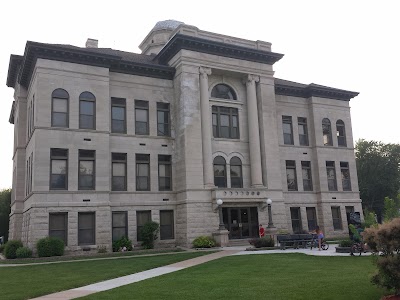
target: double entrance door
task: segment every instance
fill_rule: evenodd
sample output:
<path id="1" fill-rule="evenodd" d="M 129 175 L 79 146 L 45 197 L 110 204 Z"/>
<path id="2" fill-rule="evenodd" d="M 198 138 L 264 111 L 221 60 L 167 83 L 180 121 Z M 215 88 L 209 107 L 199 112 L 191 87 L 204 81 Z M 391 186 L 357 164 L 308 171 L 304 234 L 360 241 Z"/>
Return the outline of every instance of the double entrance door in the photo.
<path id="1" fill-rule="evenodd" d="M 228 207 L 223 209 L 223 221 L 226 227 L 229 231 L 229 239 L 238 239 L 249 238 L 258 236 L 258 216 L 257 207 Z"/>

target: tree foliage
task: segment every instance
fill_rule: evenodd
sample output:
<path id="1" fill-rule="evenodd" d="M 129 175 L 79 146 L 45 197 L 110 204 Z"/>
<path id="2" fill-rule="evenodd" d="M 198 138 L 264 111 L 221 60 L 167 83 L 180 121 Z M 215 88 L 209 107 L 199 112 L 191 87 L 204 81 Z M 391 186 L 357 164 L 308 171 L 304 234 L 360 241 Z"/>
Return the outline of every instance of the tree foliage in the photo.
<path id="1" fill-rule="evenodd" d="M 6 242 L 8 240 L 9 224 L 9 215 L 11 210 L 10 206 L 11 200 L 11 189 L 5 189 L 0 191 L 0 236 L 4 236 Z"/>
<path id="2" fill-rule="evenodd" d="M 384 202 L 384 221 L 386 222 L 390 221 L 395 218 L 399 218 L 400 216 L 400 194 L 398 194 L 397 197 L 398 198 L 392 199 L 388 197 L 385 197 Z"/>
<path id="3" fill-rule="evenodd" d="M 381 218 L 384 206 L 384 198 L 387 197 L 394 199 L 397 195 L 400 189 L 400 144 L 385 144 L 381 142 L 373 141 L 359 140 L 356 145 L 356 160 L 360 194 L 364 207 L 373 210 L 377 213 L 379 219 Z"/>

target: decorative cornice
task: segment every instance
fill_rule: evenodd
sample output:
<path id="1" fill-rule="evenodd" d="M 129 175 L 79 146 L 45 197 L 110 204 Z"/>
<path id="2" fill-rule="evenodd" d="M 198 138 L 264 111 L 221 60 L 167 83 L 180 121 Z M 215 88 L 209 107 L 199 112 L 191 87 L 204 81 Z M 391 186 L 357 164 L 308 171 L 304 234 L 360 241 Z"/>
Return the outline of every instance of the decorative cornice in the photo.
<path id="1" fill-rule="evenodd" d="M 257 75 L 249 74 L 243 79 L 243 83 L 246 84 L 253 84 L 260 81 L 260 77 Z"/>
<path id="2" fill-rule="evenodd" d="M 28 87 L 33 73 L 34 67 L 38 58 L 75 63 L 85 65 L 95 66 L 108 68 L 114 72 L 165 79 L 172 79 L 175 73 L 175 69 L 171 67 L 154 63 L 149 64 L 124 60 L 121 56 L 108 54 L 92 51 L 89 49 L 71 48 L 67 46 L 59 45 L 44 44 L 28 41 L 25 48 L 24 56 L 11 55 L 7 81 L 7 86 L 15 88 L 16 78 L 23 87 Z"/>
<path id="3" fill-rule="evenodd" d="M 199 67 L 199 72 L 201 77 L 206 78 L 210 75 L 211 75 L 212 71 L 211 68 L 203 67 Z"/>
<path id="4" fill-rule="evenodd" d="M 157 55 L 155 59 L 162 63 L 166 63 L 178 52 L 183 49 L 226 57 L 268 64 L 272 65 L 283 57 L 283 54 L 265 51 L 234 45 L 191 36 L 180 34 L 179 33 L 174 35 Z"/>
<path id="5" fill-rule="evenodd" d="M 286 83 L 278 82 L 275 79 L 275 93 L 279 95 L 283 95 L 299 97 L 305 98 L 314 97 L 318 97 L 332 99 L 347 101 L 357 96 L 360 93 L 350 91 L 333 88 L 319 85 L 312 83 L 308 85 L 298 84 L 296 83 L 290 84 L 290 82 Z"/>

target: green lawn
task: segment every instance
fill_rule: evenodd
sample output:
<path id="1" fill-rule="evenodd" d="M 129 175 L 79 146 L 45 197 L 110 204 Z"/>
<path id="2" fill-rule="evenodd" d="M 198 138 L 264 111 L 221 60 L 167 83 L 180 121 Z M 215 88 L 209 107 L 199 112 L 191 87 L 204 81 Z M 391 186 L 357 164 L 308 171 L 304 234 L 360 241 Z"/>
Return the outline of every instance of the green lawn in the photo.
<path id="1" fill-rule="evenodd" d="M 300 254 L 269 254 L 263 255 L 230 256 L 177 272 L 158 277 L 86 297 L 84 299 L 186 299 L 269 299 L 274 300 L 285 299 L 330 299 L 375 300 L 380 298 L 385 292 L 371 284 L 369 279 L 375 268 L 370 257 L 319 257 Z"/>
<path id="2" fill-rule="evenodd" d="M 55 264 L 9 267 L 0 267 L 0 299 L 26 299 L 86 285 L 92 283 L 127 275 L 162 266 L 199 256 L 209 254 L 212 252 L 189 252 L 164 255 L 142 257 L 122 258 L 106 260 L 60 263 Z"/>

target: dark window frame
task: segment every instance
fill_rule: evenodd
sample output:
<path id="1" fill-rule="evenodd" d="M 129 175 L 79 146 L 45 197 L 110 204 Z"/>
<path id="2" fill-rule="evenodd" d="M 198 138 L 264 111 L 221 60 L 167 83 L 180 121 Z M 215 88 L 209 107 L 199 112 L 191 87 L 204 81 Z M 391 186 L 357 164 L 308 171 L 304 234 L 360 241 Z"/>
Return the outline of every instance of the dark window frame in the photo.
<path id="1" fill-rule="evenodd" d="M 51 98 L 51 127 L 65 128 L 69 128 L 69 118 L 70 108 L 69 93 L 65 90 L 60 88 L 56 88 L 52 93 Z M 60 112 L 54 112 L 54 101 L 55 99 L 64 100 L 67 102 L 67 111 L 66 113 Z M 55 113 L 64 114 L 66 115 L 66 122 L 65 126 L 58 126 L 54 125 L 54 115 Z"/>
<path id="2" fill-rule="evenodd" d="M 78 212 L 78 245 L 80 246 L 91 245 L 95 245 L 96 243 L 96 213 L 94 212 Z M 93 216 L 93 221 L 92 225 L 94 226 L 87 228 L 81 228 L 81 222 L 80 217 L 85 215 L 88 215 Z M 91 230 L 93 235 L 92 236 L 92 240 L 88 242 L 82 242 L 82 239 L 81 232 L 85 230 Z"/>
<path id="3" fill-rule="evenodd" d="M 171 136 L 171 131 L 170 112 L 170 105 L 169 103 L 157 102 L 157 136 Z M 159 113 L 163 113 L 164 115 L 164 122 L 160 122 L 159 115 Z M 167 131 L 168 132 L 163 132 L 159 130 L 159 128 L 161 125 L 164 130 L 166 127 Z M 167 118 L 165 118 L 165 115 L 166 113 L 167 117 Z M 165 119 L 168 121 L 166 122 L 165 123 Z"/>
<path id="4" fill-rule="evenodd" d="M 82 92 L 79 97 L 79 129 L 96 130 L 96 98 L 93 93 L 86 91 L 84 92 Z M 91 115 L 83 114 L 81 111 L 81 102 L 88 102 L 93 104 L 93 115 Z M 89 116 L 93 117 L 93 123 L 91 127 L 83 127 L 81 121 L 81 117 L 85 117 L 83 116 Z"/>
<path id="5" fill-rule="evenodd" d="M 213 137 L 215 138 L 238 139 L 240 139 L 240 129 L 239 112 L 238 108 L 232 107 L 217 106 L 213 105 L 212 108 L 212 119 Z M 228 116 L 229 120 L 229 126 L 221 126 L 221 115 Z M 228 127 L 228 136 L 224 136 L 221 132 L 221 127 Z M 237 120 L 237 127 L 233 126 L 234 121 L 233 120 L 235 116 Z M 235 127 L 237 133 L 235 136 Z M 214 115 L 215 117 L 215 124 L 214 124 Z M 222 110 L 228 110 L 225 112 Z"/>
<path id="6" fill-rule="evenodd" d="M 141 241 L 140 236 L 140 231 L 143 226 L 147 223 L 152 221 L 152 217 L 151 210 L 139 210 L 137 211 L 136 212 L 136 221 L 137 237 L 137 241 Z M 141 214 L 146 215 L 146 217 L 149 216 L 148 220 L 144 223 L 139 225 L 139 219 L 138 215 Z"/>
<path id="7" fill-rule="evenodd" d="M 111 172 L 112 184 L 112 191 L 127 191 L 127 153 L 119 153 L 113 152 L 112 154 L 111 152 L 112 164 Z M 124 164 L 124 170 L 125 176 L 114 176 L 114 164 Z M 124 187 L 121 189 L 116 189 L 114 185 L 114 177 L 124 177 Z M 118 156 L 122 157 L 120 158 L 116 157 Z M 124 156 L 124 159 L 121 158 Z"/>
<path id="8" fill-rule="evenodd" d="M 175 224 L 174 215 L 174 211 L 172 210 L 160 210 L 160 240 L 168 240 L 175 239 L 175 227 L 174 229 Z M 163 224 L 163 214 L 173 214 L 171 219 L 171 215 L 168 217 L 172 220 L 172 224 Z M 163 233 L 165 233 L 166 230 L 163 229 L 166 227 L 170 227 L 170 235 L 165 236 Z"/>
<path id="9" fill-rule="evenodd" d="M 313 184 L 312 177 L 311 162 L 309 161 L 301 161 L 303 185 L 303 190 L 306 191 L 313 191 Z M 309 179 L 305 179 L 304 176 L 304 171 L 308 173 L 308 175 Z"/>
<path id="10" fill-rule="evenodd" d="M 231 188 L 243 188 L 243 173 L 242 162 L 240 158 L 236 156 L 235 156 L 230 159 L 230 174 L 231 184 Z M 239 167 L 240 176 L 232 176 L 232 166 L 237 167 Z M 239 184 L 234 183 L 232 179 L 238 179 L 237 182 Z M 234 161 L 237 160 L 236 162 Z"/>
<path id="11" fill-rule="evenodd" d="M 114 229 L 119 229 L 123 228 L 125 232 L 124 236 L 127 238 L 128 238 L 128 215 L 127 211 L 112 211 L 112 240 L 113 242 L 116 240 L 120 239 L 121 237 L 116 238 L 116 234 L 114 233 Z M 115 226 L 114 223 L 114 219 L 116 214 L 124 215 L 125 222 L 125 226 Z"/>
<path id="12" fill-rule="evenodd" d="M 299 135 L 299 145 L 304 146 L 309 146 L 308 127 L 307 122 L 307 118 L 303 117 L 298 117 L 298 125 L 299 131 L 298 129 Z M 300 133 L 300 129 L 302 126 L 303 130 L 306 133 L 302 134 Z"/>
<path id="13" fill-rule="evenodd" d="M 115 133 L 126 134 L 127 132 L 127 115 L 126 100 L 125 98 L 121 98 L 111 97 L 111 133 Z M 114 125 L 113 112 L 113 107 L 119 107 L 124 109 L 124 120 L 122 120 L 114 119 L 117 121 L 123 122 L 123 127 L 124 127 L 122 131 L 117 131 Z"/>
<path id="14" fill-rule="evenodd" d="M 341 210 L 340 206 L 331 206 L 331 210 L 332 216 L 333 227 L 334 231 L 339 230 L 343 230 L 343 225 L 341 215 Z M 336 219 L 334 216 L 334 210 L 336 214 L 337 212 L 338 217 Z"/>
<path id="15" fill-rule="evenodd" d="M 346 162 L 341 161 L 340 163 L 341 175 L 342 181 L 342 185 L 343 191 L 352 191 L 351 180 L 349 164 L 350 163 Z M 348 179 L 345 179 L 344 172 L 346 172 L 347 170 L 348 175 Z"/>
<path id="16" fill-rule="evenodd" d="M 213 161 L 214 185 L 218 187 L 219 188 L 227 188 L 227 172 L 226 161 L 224 157 L 220 156 L 216 156 Z M 224 176 L 216 176 L 216 166 L 223 166 L 223 168 Z M 225 162 L 223 163 L 222 164 L 222 159 Z M 222 183 L 222 185 L 218 185 L 221 183 Z"/>
<path id="17" fill-rule="evenodd" d="M 300 207 L 290 207 L 290 212 L 292 227 L 293 233 L 300 233 L 303 229 L 301 215 L 301 211 Z M 298 216 L 298 218 L 293 218 L 293 213 L 296 212 L 297 212 Z M 295 230 L 296 227 L 298 227 L 298 230 Z M 294 226 L 296 225 L 296 222 L 298 226 Z"/>
<path id="18" fill-rule="evenodd" d="M 324 146 L 333 146 L 332 132 L 332 128 L 330 120 L 328 118 L 324 118 L 322 121 L 322 122 L 323 142 Z"/>
<path id="19" fill-rule="evenodd" d="M 340 147 L 347 147 L 346 135 L 345 124 L 342 120 L 338 120 L 336 123 L 337 140 L 339 148 Z"/>
<path id="20" fill-rule="evenodd" d="M 158 179 L 159 191 L 171 191 L 172 189 L 172 159 L 171 155 L 158 155 Z M 169 166 L 169 176 L 160 176 L 160 165 Z M 162 178 L 169 178 L 169 188 L 166 187 L 161 185 Z"/>
<path id="21" fill-rule="evenodd" d="M 308 229 L 309 231 L 313 231 L 316 229 L 317 223 L 318 225 L 317 218 L 316 207 L 306 207 L 306 213 L 307 217 Z M 312 218 L 309 217 L 312 216 Z"/>
<path id="22" fill-rule="evenodd" d="M 135 100 L 135 134 L 138 135 L 149 135 L 149 101 L 141 100 Z M 141 121 L 137 121 L 137 111 L 140 110 L 145 110 L 146 112 L 146 117 L 147 121 L 145 122 Z M 146 132 L 139 132 L 138 129 L 139 128 L 138 123 L 145 123 L 146 125 Z"/>
<path id="23" fill-rule="evenodd" d="M 287 145 L 294 145 L 293 130 L 293 125 L 292 116 L 290 116 L 282 115 L 282 127 L 284 144 Z M 285 124 L 289 125 L 290 127 L 290 133 L 285 133 Z"/>
<path id="24" fill-rule="evenodd" d="M 61 236 L 52 234 L 52 232 L 57 231 L 64 231 L 64 235 L 63 233 L 64 238 L 60 238 L 64 241 L 65 246 L 69 245 L 68 244 L 68 212 L 53 212 L 55 213 L 50 212 L 49 215 L 49 224 L 48 222 L 49 228 L 48 233 L 49 237 L 59 237 Z M 51 221 L 51 216 L 63 216 L 64 218 L 64 229 L 51 229 L 50 227 L 52 222 Z"/>
<path id="25" fill-rule="evenodd" d="M 335 161 L 326 161 L 327 180 L 328 184 L 328 190 L 331 191 L 336 191 L 338 190 L 337 185 L 337 181 L 336 170 Z M 334 178 L 330 178 L 330 176 L 329 171 L 333 171 Z"/>
<path id="26" fill-rule="evenodd" d="M 150 158 L 150 154 L 146 154 L 136 153 L 135 157 L 136 165 L 136 190 L 139 191 L 150 191 L 151 189 L 151 171 Z M 139 165 L 145 165 L 147 166 L 147 170 L 148 176 L 145 176 L 139 175 L 140 168 Z M 147 180 L 148 184 L 146 188 L 141 188 L 140 185 L 140 179 L 142 178 L 147 178 Z M 146 158 L 146 159 L 143 158 L 147 157 Z"/>
<path id="27" fill-rule="evenodd" d="M 298 191 L 297 173 L 296 166 L 296 161 L 294 160 L 285 160 L 286 170 L 287 187 L 288 191 Z M 289 179 L 288 174 L 289 176 L 288 170 L 294 170 L 294 187 L 290 187 L 291 183 L 290 184 Z"/>
<path id="28" fill-rule="evenodd" d="M 78 190 L 95 190 L 96 188 L 96 151 L 94 150 L 80 149 L 78 151 Z M 93 163 L 93 167 L 92 182 L 92 186 L 90 187 L 85 187 L 81 186 L 81 176 L 84 176 L 84 175 L 81 174 L 81 169 L 80 167 L 81 161 L 92 161 Z M 91 153 L 94 155 L 91 157 L 82 155 L 86 152 L 87 154 Z M 85 175 L 85 176 L 89 176 L 90 175 Z"/>
<path id="29" fill-rule="evenodd" d="M 69 151 L 68 149 L 60 148 L 50 148 L 50 165 L 49 172 L 50 170 L 49 183 L 49 190 L 68 190 L 68 179 L 69 165 L 68 167 L 69 161 Z M 64 187 L 60 188 L 54 187 L 52 187 L 52 176 L 58 174 L 53 174 L 52 171 L 53 160 L 56 161 L 65 161 L 66 168 L 65 173 L 65 178 Z M 65 151 L 66 155 L 62 156 L 53 154 L 53 152 L 57 152 L 55 151 Z"/>

